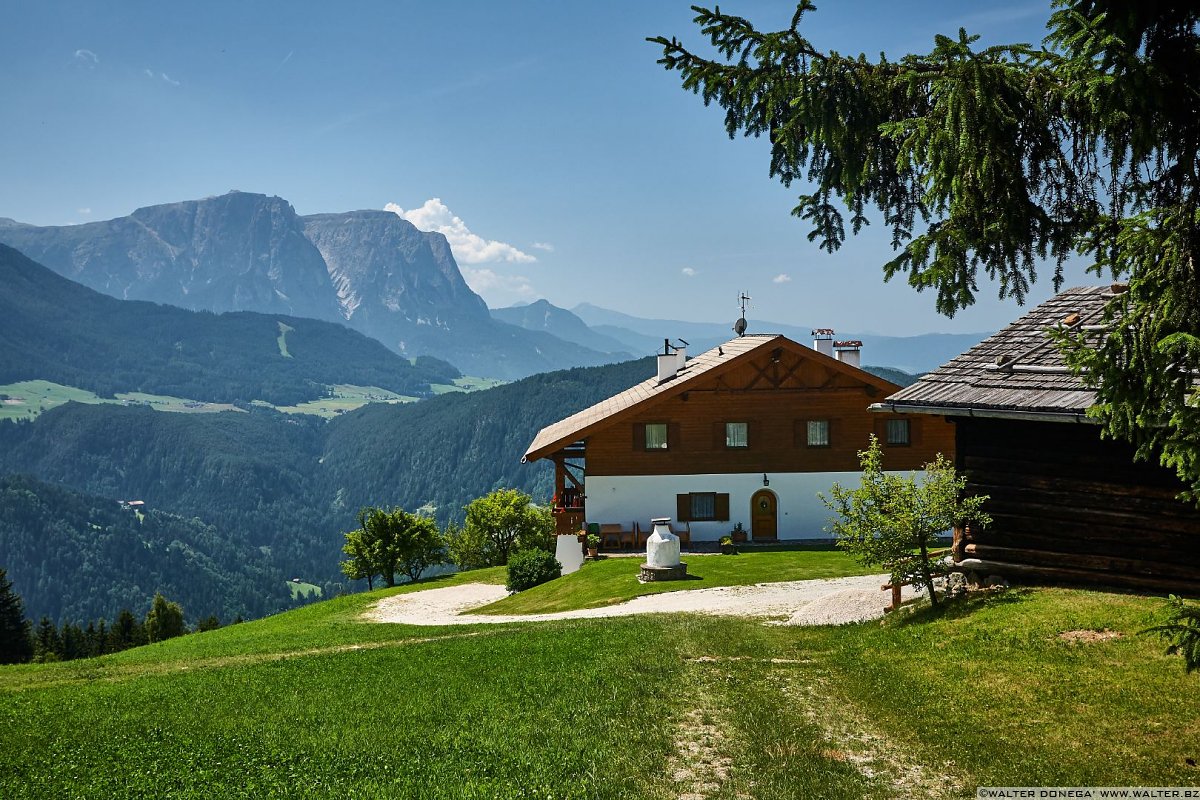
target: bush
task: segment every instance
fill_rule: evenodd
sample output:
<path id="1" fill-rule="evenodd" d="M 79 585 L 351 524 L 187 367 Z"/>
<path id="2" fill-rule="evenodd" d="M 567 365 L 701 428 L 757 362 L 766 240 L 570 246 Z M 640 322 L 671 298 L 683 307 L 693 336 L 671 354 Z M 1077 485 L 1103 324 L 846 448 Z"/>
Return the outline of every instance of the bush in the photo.
<path id="1" fill-rule="evenodd" d="M 506 588 L 511 592 L 519 592 L 560 577 L 562 573 L 562 565 L 551 553 L 537 548 L 514 553 L 509 560 Z"/>

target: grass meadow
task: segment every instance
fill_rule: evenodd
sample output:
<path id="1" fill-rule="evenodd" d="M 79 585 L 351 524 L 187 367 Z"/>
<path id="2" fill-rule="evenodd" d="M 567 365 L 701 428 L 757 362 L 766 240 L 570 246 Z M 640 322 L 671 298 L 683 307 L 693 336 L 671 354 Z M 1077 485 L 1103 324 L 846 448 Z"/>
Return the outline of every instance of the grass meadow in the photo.
<path id="1" fill-rule="evenodd" d="M 325 601 L 277 616 L 87 661 L 0 668 L 0 797 L 255 797 L 578 798 L 811 798 L 972 797 L 977 785 L 1200 785 L 1200 683 L 1140 630 L 1155 622 L 1162 603 L 1157 598 L 1064 589 L 1014 589 L 937 609 L 920 608 L 879 621 L 842 627 L 794 628 L 732 618 L 679 615 L 436 628 L 364 623 L 360 613 L 381 596 L 476 580 L 502 582 L 503 570 L 493 569 Z M 578 573 L 608 581 L 607 567 Z"/>

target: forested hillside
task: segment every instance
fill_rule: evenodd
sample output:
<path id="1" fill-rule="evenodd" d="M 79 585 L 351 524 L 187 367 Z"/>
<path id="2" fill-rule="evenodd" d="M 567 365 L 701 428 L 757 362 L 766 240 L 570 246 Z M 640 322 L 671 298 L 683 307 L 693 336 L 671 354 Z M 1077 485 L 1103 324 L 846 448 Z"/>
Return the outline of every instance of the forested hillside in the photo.
<path id="1" fill-rule="evenodd" d="M 532 376 L 518 382 L 475 393 L 450 395 L 408 406 L 370 405 L 330 422 L 323 461 L 325 486 L 345 505 L 354 508 L 392 496 L 403 498 L 409 508 L 428 503 L 434 506 L 440 520 L 459 515 L 463 504 L 498 487 L 518 487 L 544 503 L 553 492 L 550 462 L 520 463 L 520 458 L 540 428 L 625 389 L 653 374 L 654 364 L 652 358 L 601 367 L 580 368 Z"/>
<path id="2" fill-rule="evenodd" d="M 0 550 L 8 575 L 32 616 L 78 621 L 106 618 L 111 621 L 120 609 L 129 608 L 140 618 L 156 590 L 181 603 L 190 621 L 214 614 L 227 622 L 238 616 L 259 616 L 293 606 L 283 574 L 256 548 L 196 518 L 186 518 L 152 508 L 143 514 L 121 508 L 115 501 L 20 477 L 0 478 Z"/>
<path id="3" fill-rule="evenodd" d="M 336 323 L 246 312 L 216 313 L 190 311 L 149 302 L 117 300 L 61 277 L 9 247 L 0 246 L 0 384 L 39 379 L 90 390 L 103 396 L 135 391 L 207 401 L 248 403 L 256 399 L 287 406 L 323 396 L 326 385 L 345 384 L 380 387 L 403 395 L 428 396 L 431 383 L 448 383 L 459 375 L 457 369 L 440 360 L 420 356 L 414 365 L 374 340 Z"/>
<path id="4" fill-rule="evenodd" d="M 343 532 L 355 527 L 354 515 L 362 505 L 434 506 L 440 522 L 461 514 L 462 505 L 498 486 L 517 486 L 545 502 L 552 490 L 548 463 L 520 464 L 521 456 L 538 429 L 635 383 L 653 372 L 652 360 L 542 374 L 483 392 L 444 395 L 413 405 L 371 405 L 329 421 L 285 415 L 267 409 L 202 415 L 161 414 L 143 407 L 67 405 L 47 411 L 34 422 L 0 422 L 0 473 L 23 473 L 105 498 L 115 509 L 117 499 L 144 499 L 148 508 L 201 519 L 236 552 L 261 553 L 263 567 L 276 576 L 300 575 L 317 584 L 340 580 L 338 569 Z M 45 580 L 37 598 L 62 589 L 65 579 L 56 571 L 6 565 L 13 581 Z M 263 588 L 263 608 L 268 608 L 275 591 L 273 582 Z M 62 558 L 69 557 L 75 539 L 64 539 Z M 32 614 L 50 613 L 26 598 Z M 53 518 L 56 503 L 70 498 L 45 499 Z M 140 584 L 147 602 L 155 588 Z M 92 614 L 111 616 L 120 606 Z"/>

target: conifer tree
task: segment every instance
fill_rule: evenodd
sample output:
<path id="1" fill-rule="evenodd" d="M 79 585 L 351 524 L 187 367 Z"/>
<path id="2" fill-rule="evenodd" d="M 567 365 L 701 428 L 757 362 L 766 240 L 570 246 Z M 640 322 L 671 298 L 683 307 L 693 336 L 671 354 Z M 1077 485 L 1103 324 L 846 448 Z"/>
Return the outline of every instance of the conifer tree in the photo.
<path id="1" fill-rule="evenodd" d="M 712 59 L 692 51 L 675 38 L 655 37 L 665 69 L 679 71 L 683 87 L 724 108 L 728 135 L 767 136 L 770 143 L 770 174 L 785 185 L 806 184 L 792 213 L 811 226 L 809 238 L 831 253 L 877 215 L 889 231 L 896 256 L 882 265 L 884 280 L 903 275 L 916 291 L 933 290 L 938 311 L 949 316 L 974 303 L 981 276 L 997 283 L 999 295 L 1022 301 L 1046 258 L 1058 289 L 1066 258 L 1078 253 L 1098 276 L 1129 281 L 1107 305 L 1105 326 L 1063 338 L 1069 361 L 1099 397 L 1093 412 L 1108 434 L 1132 442 L 1139 456 L 1172 467 L 1200 502 L 1200 212 L 1200 3 L 1131 3 L 1124 0 L 1054 0 L 1043 45 L 1017 44 L 977 47 L 978 35 L 936 36 L 930 53 L 875 59 L 823 50 L 804 36 L 813 0 L 801 0 L 787 30 L 764 32 L 745 19 L 697 6 L 695 21 L 717 52 Z"/>
<path id="2" fill-rule="evenodd" d="M 25 617 L 24 605 L 21 598 L 13 589 L 4 569 L 0 567 L 0 664 L 21 663 L 29 661 L 33 655 L 30 621 Z"/>
<path id="3" fill-rule="evenodd" d="M 60 661 L 62 657 L 61 643 L 57 629 L 53 622 L 47 616 L 43 616 L 38 624 L 34 639 L 34 657 L 37 662 Z"/>

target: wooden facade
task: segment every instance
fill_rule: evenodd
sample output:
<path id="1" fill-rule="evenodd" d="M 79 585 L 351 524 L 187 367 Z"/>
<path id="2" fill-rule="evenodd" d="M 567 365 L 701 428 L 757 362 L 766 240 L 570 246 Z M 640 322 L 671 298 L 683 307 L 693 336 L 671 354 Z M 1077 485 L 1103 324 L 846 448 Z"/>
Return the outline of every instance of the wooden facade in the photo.
<path id="1" fill-rule="evenodd" d="M 883 440 L 885 419 L 868 411 L 870 404 L 888 394 L 887 382 L 875 378 L 873 383 L 810 361 L 808 348 L 797 345 L 779 356 L 779 382 L 753 380 L 763 368 L 773 369 L 770 353 L 759 354 L 723 374 L 699 377 L 684 391 L 650 401 L 630 415 L 590 434 L 586 444 L 587 475 L 636 475 L 809 472 L 858 472 L 858 451 L 865 449 L 873 432 Z M 890 470 L 919 469 L 939 452 L 952 456 L 954 428 L 940 418 L 906 414 L 910 427 L 910 445 L 885 447 L 885 466 Z M 666 423 L 668 432 L 668 448 L 653 451 L 645 449 L 645 424 Z M 807 446 L 807 424 L 809 420 L 829 422 L 829 445 Z M 747 423 L 746 447 L 726 447 L 726 423 Z"/>
<path id="2" fill-rule="evenodd" d="M 957 421 L 957 466 L 967 476 L 969 492 L 991 497 L 985 508 L 994 519 L 990 526 L 961 532 L 955 539 L 955 560 L 981 570 L 1062 582 L 1117 585 L 1130 588 L 1200 594 L 1200 511 L 1176 498 L 1184 487 L 1170 471 L 1153 464 L 1134 462 L 1132 447 L 1100 438 L 1098 426 L 1086 423 L 1046 422 L 961 417 Z"/>
<path id="3" fill-rule="evenodd" d="M 1155 464 L 1135 463 L 1130 446 L 1101 438 L 1099 428 L 1086 416 L 1096 397 L 1065 364 L 1054 334 L 1087 336 L 1107 330 L 1104 308 L 1125 289 L 1117 285 L 1066 290 L 946 365 L 875 406 L 876 411 L 943 415 L 956 425 L 956 463 L 967 478 L 969 491 L 990 497 L 984 508 L 994 520 L 989 526 L 956 531 L 953 555 L 962 570 L 1045 582 L 1106 585 L 1146 590 L 1200 594 L 1200 511 L 1176 498 L 1184 488 L 1171 472 Z"/>
<path id="4" fill-rule="evenodd" d="M 885 443 L 885 467 L 890 470 L 917 470 L 940 453 L 953 457 L 954 430 L 944 419 L 917 414 L 889 417 L 906 421 L 907 441 L 888 443 L 887 420 L 867 408 L 901 387 L 783 337 L 761 335 L 741 337 L 691 359 L 666 381 L 653 378 L 541 431 L 528 450 L 526 459 L 549 457 L 555 462 L 556 510 L 559 534 L 577 531 L 584 522 L 622 522 L 648 516 L 635 509 L 615 519 L 596 520 L 587 515 L 586 480 L 618 477 L 715 476 L 703 488 L 671 490 L 669 507 L 680 520 L 690 490 L 714 493 L 719 514 L 712 521 L 729 521 L 729 476 L 750 476 L 764 484 L 787 475 L 858 473 L 860 468 L 858 452 L 866 448 L 873 433 Z M 750 511 L 750 494 L 735 502 L 734 514 L 767 538 L 776 523 Z M 815 444 L 810 437 L 809 422 L 819 425 L 823 434 Z M 758 500 L 774 508 L 776 494 Z M 802 502 L 819 505 L 814 492 Z M 730 425 L 739 435 L 730 442 Z"/>

